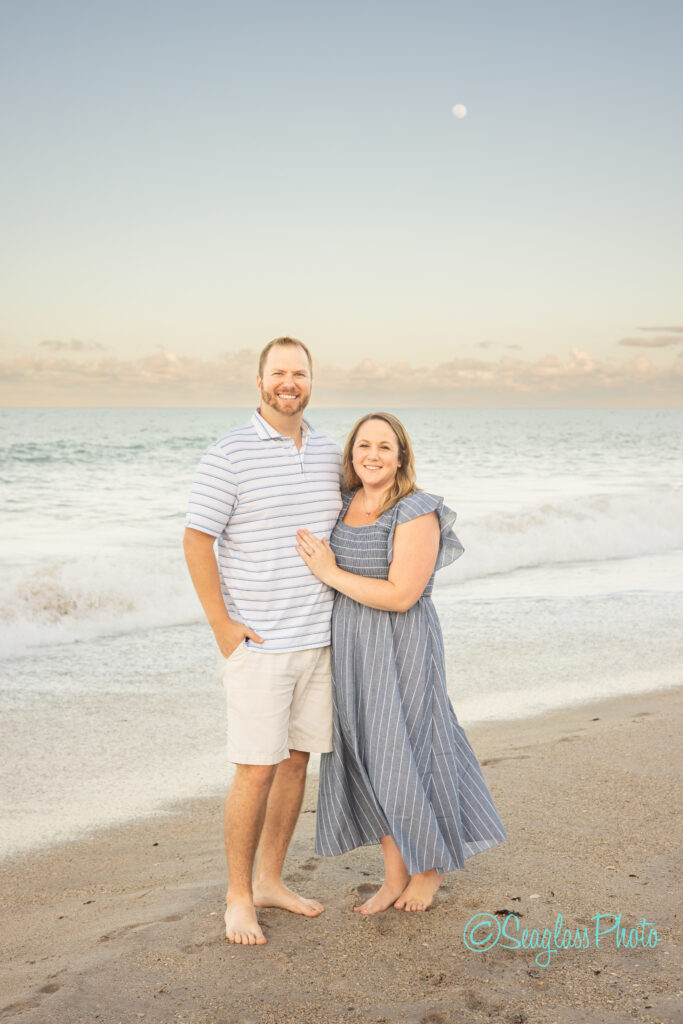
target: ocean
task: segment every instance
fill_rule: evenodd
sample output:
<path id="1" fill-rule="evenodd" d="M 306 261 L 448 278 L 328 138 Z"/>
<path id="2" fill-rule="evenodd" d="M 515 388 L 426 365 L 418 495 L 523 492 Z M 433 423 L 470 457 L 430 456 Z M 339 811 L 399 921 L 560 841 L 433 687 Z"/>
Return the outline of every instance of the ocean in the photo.
<path id="1" fill-rule="evenodd" d="M 181 544 L 188 489 L 200 455 L 213 440 L 249 419 L 250 410 L 25 410 L 0 410 L 0 566 L 0 718 L 2 722 L 0 856 L 26 851 L 142 815 L 167 813 L 179 799 L 222 792 L 231 776 L 224 755 L 224 709 L 213 641 L 184 567 Z M 462 724 L 524 716 L 604 697 L 681 685 L 683 645 L 683 411 L 497 411 L 396 410 L 413 439 L 419 484 L 458 512 L 457 532 L 466 549 L 464 556 L 437 576 L 434 598 L 444 630 L 450 696 Z M 306 414 L 313 425 L 343 443 L 358 411 L 311 409 Z"/>

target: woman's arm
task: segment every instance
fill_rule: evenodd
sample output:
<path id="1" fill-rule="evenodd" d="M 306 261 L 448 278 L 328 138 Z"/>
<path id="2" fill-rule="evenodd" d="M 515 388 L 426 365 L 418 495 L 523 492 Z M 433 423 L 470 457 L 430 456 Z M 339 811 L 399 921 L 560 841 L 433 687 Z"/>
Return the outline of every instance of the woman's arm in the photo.
<path id="1" fill-rule="evenodd" d="M 333 553 L 326 540 L 320 541 L 307 530 L 299 530 L 297 551 L 314 574 L 323 582 L 354 600 L 370 607 L 386 611 L 405 612 L 420 598 L 434 570 L 439 549 L 440 529 L 436 512 L 429 512 L 396 527 L 393 540 L 393 557 L 389 570 L 388 580 L 373 579 L 338 569 Z"/>

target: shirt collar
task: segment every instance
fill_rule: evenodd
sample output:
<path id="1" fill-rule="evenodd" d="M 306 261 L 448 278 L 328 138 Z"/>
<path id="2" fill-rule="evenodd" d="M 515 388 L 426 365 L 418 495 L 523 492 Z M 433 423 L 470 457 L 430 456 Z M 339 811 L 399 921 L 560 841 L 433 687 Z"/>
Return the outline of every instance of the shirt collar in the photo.
<path id="1" fill-rule="evenodd" d="M 286 437 L 264 420 L 257 408 L 252 415 L 251 422 L 255 429 L 258 436 L 263 440 L 272 440 Z M 302 421 L 302 438 L 305 438 L 313 429 L 305 418 Z"/>

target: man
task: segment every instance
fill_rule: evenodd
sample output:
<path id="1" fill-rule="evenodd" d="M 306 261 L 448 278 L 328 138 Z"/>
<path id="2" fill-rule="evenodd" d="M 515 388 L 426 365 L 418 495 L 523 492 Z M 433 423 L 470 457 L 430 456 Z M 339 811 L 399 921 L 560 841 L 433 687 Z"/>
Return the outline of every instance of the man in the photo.
<path id="1" fill-rule="evenodd" d="M 257 920 L 257 907 L 274 906 L 315 917 L 324 909 L 317 901 L 303 898 L 284 885 L 281 875 L 287 849 L 300 811 L 310 753 L 332 750 L 330 623 L 333 592 L 313 576 L 295 550 L 297 530 L 302 527 L 328 539 L 340 510 L 340 449 L 331 439 L 313 430 L 302 415 L 311 395 L 312 363 L 308 348 L 296 339 L 285 337 L 272 340 L 262 351 L 256 380 L 261 403 L 248 425 L 231 432 L 211 446 L 201 461 L 191 492 L 183 547 L 192 580 L 224 661 L 223 677 L 228 709 L 228 758 L 237 765 L 225 806 L 225 840 L 228 875 L 225 922 L 229 941 L 252 945 L 267 942 Z M 218 559 L 214 553 L 214 540 L 218 539 Z"/>

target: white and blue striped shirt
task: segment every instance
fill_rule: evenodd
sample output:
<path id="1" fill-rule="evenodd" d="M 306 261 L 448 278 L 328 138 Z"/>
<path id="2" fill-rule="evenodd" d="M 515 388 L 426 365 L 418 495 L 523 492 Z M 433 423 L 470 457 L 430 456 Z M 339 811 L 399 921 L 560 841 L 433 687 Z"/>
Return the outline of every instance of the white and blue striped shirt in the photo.
<path id="1" fill-rule="evenodd" d="M 217 557 L 223 594 L 229 617 L 248 626 L 264 639 L 264 645 L 246 642 L 252 650 L 275 652 L 321 647 L 330 644 L 330 623 L 334 592 L 316 579 L 295 550 L 297 529 L 306 528 L 319 537 L 329 537 L 341 510 L 340 483 L 341 451 L 329 437 L 312 429 L 305 419 L 302 423 L 302 448 L 298 450 L 293 440 L 275 430 L 255 411 L 249 424 L 237 429 L 215 442 L 202 457 L 191 489 L 186 526 L 218 538 Z"/>

